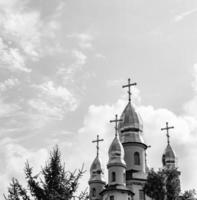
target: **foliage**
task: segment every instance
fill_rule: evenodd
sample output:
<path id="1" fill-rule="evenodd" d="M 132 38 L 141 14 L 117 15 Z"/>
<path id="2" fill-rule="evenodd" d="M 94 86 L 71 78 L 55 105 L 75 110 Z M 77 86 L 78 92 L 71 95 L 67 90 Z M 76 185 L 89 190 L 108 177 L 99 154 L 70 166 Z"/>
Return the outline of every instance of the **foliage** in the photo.
<path id="1" fill-rule="evenodd" d="M 3 197 L 7 200 L 70 200 L 74 196 L 76 196 L 77 188 L 78 188 L 79 180 L 84 173 L 83 166 L 78 172 L 74 171 L 74 172 L 65 171 L 65 166 L 61 162 L 61 156 L 58 147 L 53 149 L 50 155 L 49 161 L 47 162 L 45 167 L 41 171 L 37 176 L 33 175 L 33 169 L 27 161 L 25 168 L 25 172 L 27 184 L 27 189 L 22 186 L 17 179 L 13 179 L 8 189 L 8 195 Z M 87 192 L 82 192 L 78 197 L 78 199 L 83 200 L 87 198 Z"/>
<path id="2" fill-rule="evenodd" d="M 161 169 L 157 172 L 156 172 L 152 169 L 151 169 L 147 177 L 147 181 L 144 187 L 144 190 L 147 195 L 153 199 L 158 200 L 164 200 L 166 195 L 166 199 L 169 200 L 175 200 L 179 196 L 180 190 L 180 181 L 179 177 L 180 173 L 177 169 Z"/>
<path id="3" fill-rule="evenodd" d="M 179 175 L 180 177 L 180 173 L 176 168 L 174 169 L 166 169 L 165 168 L 164 173 L 167 179 L 166 180 L 166 184 L 167 196 L 167 200 L 173 200 L 177 199 L 179 195 L 181 190 L 180 186 L 180 182 Z"/>
<path id="4" fill-rule="evenodd" d="M 193 189 L 191 190 L 187 190 L 181 195 L 179 199 L 182 200 L 197 200 L 196 193 L 197 192 Z"/>
<path id="5" fill-rule="evenodd" d="M 147 179 L 147 181 L 144 187 L 144 190 L 147 195 L 148 196 L 152 198 L 153 199 L 160 200 L 164 200 L 165 193 L 164 182 L 164 178 L 163 173 L 160 169 L 158 172 L 155 172 L 152 168 L 148 174 Z"/>

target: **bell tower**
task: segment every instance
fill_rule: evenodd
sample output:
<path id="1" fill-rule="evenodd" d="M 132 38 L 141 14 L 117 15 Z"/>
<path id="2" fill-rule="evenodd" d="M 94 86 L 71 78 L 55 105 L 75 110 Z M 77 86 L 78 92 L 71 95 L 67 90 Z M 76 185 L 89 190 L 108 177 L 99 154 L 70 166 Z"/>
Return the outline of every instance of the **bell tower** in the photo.
<path id="1" fill-rule="evenodd" d="M 174 126 L 168 126 L 168 122 L 166 122 L 166 127 L 162 128 L 161 127 L 161 131 L 167 130 L 166 131 L 167 141 L 167 145 L 164 152 L 162 156 L 162 163 L 164 168 L 169 168 L 167 169 L 171 168 L 169 169 L 175 168 L 177 164 L 176 161 L 176 157 L 175 153 L 172 148 L 170 144 L 170 138 L 169 131 L 170 129 L 174 129 Z"/>
<path id="2" fill-rule="evenodd" d="M 102 200 L 102 195 L 101 197 L 100 192 L 104 189 L 105 183 L 103 179 L 103 171 L 101 165 L 101 163 L 99 157 L 99 142 L 105 141 L 104 140 L 99 138 L 99 135 L 97 135 L 97 139 L 91 142 L 96 143 L 97 143 L 97 153 L 96 157 L 93 162 L 90 169 L 90 178 L 88 184 L 89 182 L 89 199 L 92 200 Z"/>
<path id="3" fill-rule="evenodd" d="M 126 164 L 124 160 L 124 150 L 122 145 L 119 139 L 117 124 L 119 120 L 118 119 L 117 114 L 115 120 L 111 120 L 110 122 L 115 122 L 115 136 L 111 144 L 108 152 L 109 158 L 108 165 L 107 163 L 108 175 L 108 184 L 104 190 L 101 193 L 103 197 L 103 200 L 131 200 L 133 196 L 133 192 L 128 188 L 126 186 L 126 175 L 125 177 L 126 169 Z"/>
<path id="4" fill-rule="evenodd" d="M 143 189 L 144 185 L 146 181 L 147 174 L 146 157 L 146 152 L 147 146 L 144 141 L 142 136 L 143 130 L 143 123 L 141 118 L 137 111 L 135 109 L 131 102 L 131 87 L 137 85 L 137 83 L 131 83 L 129 78 L 128 80 L 128 84 L 121 86 L 124 88 L 128 88 L 128 103 L 122 113 L 121 117 L 122 121 L 119 122 L 118 129 L 120 137 L 120 140 L 123 146 L 125 154 L 124 159 L 126 163 L 126 185 L 135 193 L 134 198 L 134 200 L 143 200 L 145 199 L 145 195 Z"/>

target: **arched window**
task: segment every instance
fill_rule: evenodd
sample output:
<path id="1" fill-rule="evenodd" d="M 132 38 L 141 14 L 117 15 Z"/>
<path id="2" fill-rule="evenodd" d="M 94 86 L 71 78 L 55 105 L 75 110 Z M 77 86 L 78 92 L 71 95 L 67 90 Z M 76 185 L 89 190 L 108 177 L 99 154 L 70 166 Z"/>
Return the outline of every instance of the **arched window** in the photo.
<path id="1" fill-rule="evenodd" d="M 134 155 L 134 164 L 136 165 L 140 165 L 140 156 L 139 152 L 135 152 Z"/>
<path id="2" fill-rule="evenodd" d="M 96 189 L 94 187 L 92 190 L 92 196 L 95 197 L 96 195 Z"/>
<path id="3" fill-rule="evenodd" d="M 116 173 L 114 172 L 112 172 L 112 177 L 111 178 L 112 182 L 115 182 L 116 180 Z"/>
<path id="4" fill-rule="evenodd" d="M 110 196 L 110 200 L 114 200 L 114 196 Z"/>

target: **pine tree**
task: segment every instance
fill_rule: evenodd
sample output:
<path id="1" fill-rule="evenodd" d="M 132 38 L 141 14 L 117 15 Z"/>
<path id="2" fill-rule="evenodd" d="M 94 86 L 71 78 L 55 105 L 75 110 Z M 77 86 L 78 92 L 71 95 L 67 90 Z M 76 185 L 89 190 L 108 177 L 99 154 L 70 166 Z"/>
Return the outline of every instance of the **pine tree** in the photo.
<path id="1" fill-rule="evenodd" d="M 83 166 L 80 170 L 72 172 L 65 171 L 65 166 L 61 162 L 61 156 L 58 147 L 55 147 L 51 153 L 49 160 L 46 165 L 37 176 L 33 175 L 33 169 L 27 161 L 25 168 L 25 172 L 27 184 L 27 189 L 21 186 L 21 185 L 17 179 L 13 179 L 8 189 L 8 195 L 3 197 L 7 200 L 70 200 L 74 196 L 77 191 L 79 180 L 84 173 Z M 77 199 L 86 199 L 87 197 L 86 192 L 82 192 Z"/>

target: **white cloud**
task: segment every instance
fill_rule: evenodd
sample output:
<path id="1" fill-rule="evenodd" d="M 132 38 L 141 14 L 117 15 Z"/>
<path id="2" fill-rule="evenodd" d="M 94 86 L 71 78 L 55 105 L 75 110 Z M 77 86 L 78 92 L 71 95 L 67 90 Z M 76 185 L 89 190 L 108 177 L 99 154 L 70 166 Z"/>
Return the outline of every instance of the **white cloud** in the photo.
<path id="1" fill-rule="evenodd" d="M 68 108 L 71 110 L 75 110 L 77 106 L 77 101 L 71 92 L 65 87 L 59 86 L 55 86 L 54 82 L 50 81 L 47 82 L 42 84 L 43 85 L 38 86 L 41 91 L 45 95 L 59 99 L 64 103 L 62 104 L 67 104 L 71 107 Z"/>
<path id="2" fill-rule="evenodd" d="M 86 63 L 87 56 L 80 51 L 78 50 L 73 50 L 72 53 L 73 57 L 76 59 L 75 64 L 75 65 L 82 66 Z"/>
<path id="3" fill-rule="evenodd" d="M 4 0 L 0 2 L 1 7 L 0 8 L 0 60 L 1 66 L 8 69 L 12 71 L 31 72 L 31 70 L 27 66 L 27 60 L 37 60 L 41 57 L 56 51 L 61 52 L 62 48 L 56 40 L 56 32 L 59 28 L 58 15 L 53 15 L 46 20 L 41 17 L 40 11 L 30 9 L 26 9 L 27 7 L 27 2 L 18 0 L 8 1 L 6 4 Z M 54 12 L 57 12 L 56 8 Z"/>
<path id="4" fill-rule="evenodd" d="M 0 118 L 4 117 L 3 118 L 11 116 L 16 114 L 21 108 L 16 104 L 9 103 L 5 103 L 1 98 L 0 101 Z"/>
<path id="5" fill-rule="evenodd" d="M 74 33 L 68 36 L 70 38 L 74 38 L 78 40 L 78 42 L 79 46 L 83 49 L 91 49 L 92 47 L 92 42 L 94 39 L 93 35 L 86 33 Z"/>
<path id="6" fill-rule="evenodd" d="M 12 71 L 16 71 L 31 72 L 31 69 L 27 68 L 25 65 L 25 59 L 21 53 L 20 53 L 19 49 L 15 48 L 9 48 L 3 41 L 1 37 L 0 39 L 0 60 L 1 68 L 6 68 Z"/>
<path id="7" fill-rule="evenodd" d="M 10 78 L 4 81 L 5 82 L 0 82 L 0 91 L 4 92 L 5 91 L 8 89 L 10 89 L 18 85 L 19 84 L 19 80 L 16 78 Z"/>
<path id="8" fill-rule="evenodd" d="M 56 106 L 53 105 L 53 106 L 50 105 L 46 102 L 40 99 L 33 99 L 29 100 L 29 106 L 30 106 L 34 109 L 36 110 L 41 114 L 47 117 L 51 117 L 57 119 L 61 119 L 63 114 L 64 114 L 63 110 L 60 107 Z"/>
<path id="9" fill-rule="evenodd" d="M 197 12 L 197 9 L 196 8 L 188 11 L 187 11 L 175 16 L 174 21 L 177 22 L 181 21 L 182 20 L 186 17 Z"/>
<path id="10" fill-rule="evenodd" d="M 75 78 L 76 75 L 83 70 L 83 68 L 87 61 L 87 56 L 82 52 L 76 49 L 75 49 L 71 51 L 71 56 L 74 60 L 73 63 L 68 66 L 66 66 L 64 65 L 59 68 L 57 72 L 57 76 L 62 78 L 64 83 L 69 84 L 74 82 Z"/>
<path id="11" fill-rule="evenodd" d="M 78 106 L 78 101 L 70 91 L 65 87 L 60 86 L 56 86 L 53 81 L 49 81 L 39 85 L 32 86 L 40 91 L 37 99 L 30 99 L 29 101 L 29 105 L 40 113 L 47 116 L 52 117 L 54 117 L 58 119 L 62 119 L 62 118 L 67 111 L 75 111 Z"/>
<path id="12" fill-rule="evenodd" d="M 193 70 L 194 70 L 193 72 L 194 80 L 192 84 L 192 86 L 194 90 L 195 94 L 193 98 L 184 105 L 184 108 L 185 112 L 194 117 L 197 119 L 197 64 L 194 64 Z"/>
<path id="13" fill-rule="evenodd" d="M 18 178 L 20 182 L 24 185 L 26 185 L 25 182 L 25 176 L 24 172 L 25 162 L 28 160 L 31 166 L 33 166 L 33 170 L 35 174 L 41 171 L 41 166 L 44 166 L 46 161 L 48 157 L 48 150 L 43 148 L 36 150 L 30 150 L 18 144 L 14 141 L 9 138 L 4 138 L 0 143 L 1 144 L 0 149 L 0 159 L 1 163 L 4 163 L 4 165 L 0 167 L 0 176 L 2 183 L 0 186 L 0 191 L 5 193 L 6 195 L 7 191 L 7 187 L 11 181 L 12 177 Z"/>
<path id="14" fill-rule="evenodd" d="M 1 22 L 4 29 L 4 34 L 6 34 L 7 39 L 9 39 L 17 45 L 23 50 L 25 54 L 35 57 L 37 57 L 40 49 L 36 49 L 40 46 L 40 39 L 41 35 L 40 28 L 42 23 L 38 12 L 22 13 L 23 12 L 16 13 L 10 12 L 12 13 L 7 13 L 7 15 Z"/>

